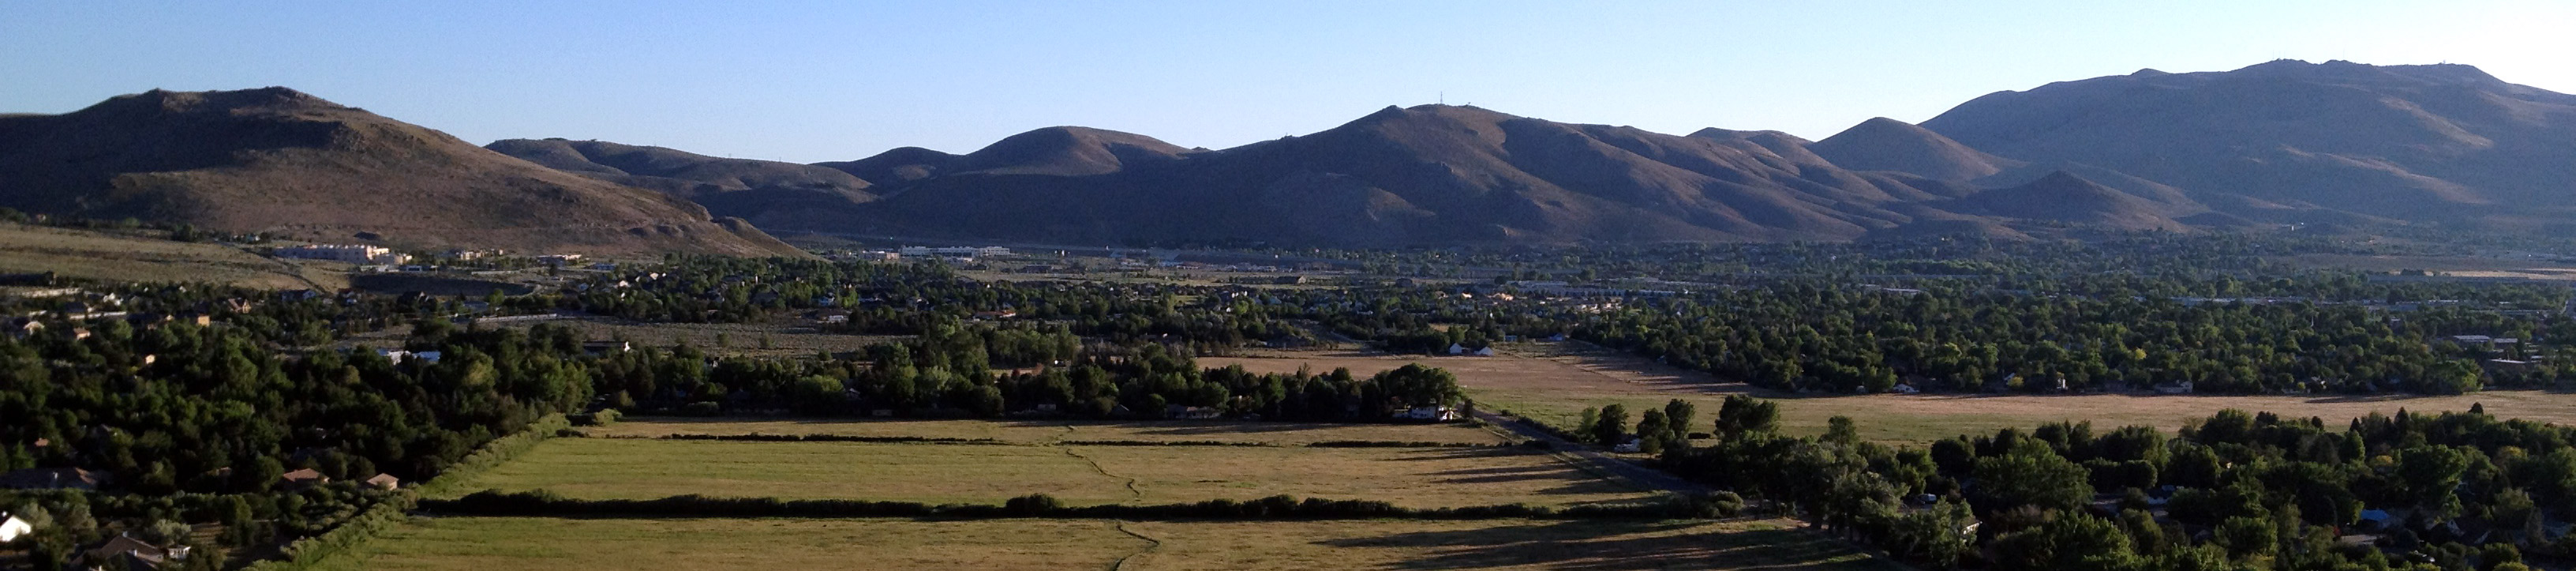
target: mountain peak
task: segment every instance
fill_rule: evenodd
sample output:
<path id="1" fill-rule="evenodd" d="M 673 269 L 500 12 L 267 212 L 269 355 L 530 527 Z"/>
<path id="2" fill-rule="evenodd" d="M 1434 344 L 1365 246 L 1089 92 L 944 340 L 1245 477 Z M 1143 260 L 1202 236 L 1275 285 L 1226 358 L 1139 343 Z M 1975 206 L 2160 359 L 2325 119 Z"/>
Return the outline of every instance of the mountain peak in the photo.
<path id="1" fill-rule="evenodd" d="M 1033 130 L 1010 136 L 964 156 L 958 170 L 997 174 L 1041 174 L 1071 176 L 1102 174 L 1119 171 L 1134 163 L 1174 159 L 1192 151 L 1149 136 L 1110 130 L 1071 126 L 1057 126 Z"/>
<path id="2" fill-rule="evenodd" d="M 1903 172 L 1940 180 L 1966 181 L 1994 174 L 2019 163 L 1979 151 L 1920 126 L 1884 117 L 1877 116 L 1833 136 L 1809 145 L 1808 149 L 1835 165 L 1854 170 Z"/>
<path id="3" fill-rule="evenodd" d="M 113 97 L 88 109 L 149 110 L 168 113 L 221 112 L 250 110 L 285 111 L 316 109 L 340 110 L 348 108 L 309 94 L 285 87 L 273 86 L 253 89 L 206 91 L 177 91 L 155 89 L 140 93 Z"/>

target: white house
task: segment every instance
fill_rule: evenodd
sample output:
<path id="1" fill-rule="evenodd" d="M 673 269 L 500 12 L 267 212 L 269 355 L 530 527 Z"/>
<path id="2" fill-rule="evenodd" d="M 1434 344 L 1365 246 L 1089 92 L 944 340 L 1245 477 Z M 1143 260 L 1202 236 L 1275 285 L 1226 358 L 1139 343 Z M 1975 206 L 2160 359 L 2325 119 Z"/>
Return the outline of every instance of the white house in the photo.
<path id="1" fill-rule="evenodd" d="M 400 264 L 407 260 L 409 256 L 393 252 L 387 248 L 363 245 L 325 244 L 313 244 L 272 249 L 272 256 L 283 258 L 315 259 L 339 261 L 363 264 Z"/>
<path id="2" fill-rule="evenodd" d="M 1400 414 L 1401 418 L 1410 420 L 1433 421 L 1440 421 L 1444 422 L 1458 420 L 1460 416 L 1456 408 L 1442 406 L 1425 406 L 1421 407 L 1413 407 Z"/>
<path id="3" fill-rule="evenodd" d="M 21 537 L 31 535 L 34 529 L 32 524 L 16 517 L 5 514 L 0 514 L 6 520 L 0 520 L 0 544 L 12 542 Z"/>

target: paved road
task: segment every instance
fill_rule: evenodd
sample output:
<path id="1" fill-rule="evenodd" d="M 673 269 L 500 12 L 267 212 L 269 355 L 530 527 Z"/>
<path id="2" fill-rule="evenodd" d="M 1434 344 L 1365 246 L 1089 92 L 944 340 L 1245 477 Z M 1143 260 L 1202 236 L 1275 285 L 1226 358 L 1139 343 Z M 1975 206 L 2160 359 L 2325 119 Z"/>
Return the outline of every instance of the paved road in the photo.
<path id="1" fill-rule="evenodd" d="M 1616 475 L 1633 483 L 1653 489 L 1688 495 L 1692 495 L 1714 491 L 1706 486 L 1596 450 L 1588 446 L 1561 438 L 1525 420 L 1482 410 L 1476 412 L 1477 418 L 1527 438 L 1549 443 L 1555 450 L 1555 456 L 1566 461 L 1590 465 L 1598 471 Z"/>

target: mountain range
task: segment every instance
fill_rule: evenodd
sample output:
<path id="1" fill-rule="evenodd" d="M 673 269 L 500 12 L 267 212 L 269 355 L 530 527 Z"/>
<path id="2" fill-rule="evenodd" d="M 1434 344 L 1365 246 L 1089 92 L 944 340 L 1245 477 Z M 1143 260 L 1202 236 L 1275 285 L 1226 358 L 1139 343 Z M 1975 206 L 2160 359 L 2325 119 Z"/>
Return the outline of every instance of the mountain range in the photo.
<path id="1" fill-rule="evenodd" d="M 794 255 L 798 252 L 739 219 L 718 219 L 686 198 L 541 166 L 474 146 L 454 137 L 284 88 L 198 92 L 155 91 L 116 97 L 69 114 L 0 116 L 0 205 L 28 212 L 99 219 L 131 218 L 188 224 L 215 231 L 253 233 L 324 242 L 374 242 L 414 248 L 500 248 L 537 252 L 629 253 L 679 251 L 745 255 Z"/>
<path id="2" fill-rule="evenodd" d="M 2465 65 L 2391 66 L 2282 60 L 2231 71 L 2175 74 L 2150 70 L 1983 95 L 1918 125 L 1878 117 L 1816 142 L 1778 132 L 1708 128 L 1682 136 L 1619 126 L 1562 123 L 1466 106 L 1389 107 L 1321 132 L 1217 150 L 1182 147 L 1144 135 L 1071 126 L 1030 130 L 962 155 L 909 146 L 850 161 L 801 164 L 710 157 L 671 149 L 563 139 L 509 139 L 474 150 L 446 136 L 282 90 L 125 96 L 70 115 L 0 118 L 0 203 L 24 210 L 152 216 L 248 227 L 395 228 L 335 204 L 383 199 L 358 189 L 453 189 L 454 227 L 530 232 L 552 226 L 510 217 L 534 197 L 577 201 L 604 213 L 568 225 L 649 241 L 632 247 L 774 252 L 778 246 L 734 218 L 764 229 L 926 239 L 1132 245 L 1183 243 L 1363 247 L 1426 245 L 1838 240 L 1967 232 L 2009 237 L 2115 231 L 2199 232 L 2310 224 L 2413 224 L 2478 231 L 2576 233 L 2576 97 L 2504 82 Z M 301 204 L 294 216 L 264 220 L 255 213 Z M 407 231 L 427 241 L 448 240 L 448 232 Z"/>
<path id="3" fill-rule="evenodd" d="M 746 218 L 765 228 L 869 235 L 1072 243 L 1256 243 L 1339 246 L 1500 243 L 1831 240 L 1968 231 L 1998 235 L 2095 230 L 2192 232 L 2317 223 L 2406 223 L 2504 231 L 2566 232 L 2576 228 L 2576 97 L 2508 83 L 2465 65 L 2391 66 L 2282 60 L 2226 72 L 2174 74 L 2151 70 L 1984 95 L 1918 125 L 1878 117 L 1816 142 L 1777 132 L 1709 129 L 1678 136 L 1625 127 L 1560 123 L 1465 106 L 1390 107 L 1326 131 L 1219 150 L 1185 148 L 1142 135 L 1077 127 L 1051 127 L 1016 135 L 964 156 L 908 147 L 853 161 L 817 163 L 869 183 L 834 200 L 706 201 L 717 214 Z M 502 141 L 491 148 L 549 165 L 543 158 L 515 150 L 527 141 Z"/>

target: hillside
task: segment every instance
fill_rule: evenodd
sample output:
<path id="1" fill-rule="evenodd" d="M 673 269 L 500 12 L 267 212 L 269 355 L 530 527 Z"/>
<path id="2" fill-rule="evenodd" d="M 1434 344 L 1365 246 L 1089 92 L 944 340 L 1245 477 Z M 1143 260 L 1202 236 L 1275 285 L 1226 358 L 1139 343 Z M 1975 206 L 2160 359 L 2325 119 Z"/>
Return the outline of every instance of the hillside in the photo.
<path id="1" fill-rule="evenodd" d="M 1807 150 L 1839 167 L 1855 170 L 1904 172 L 1941 180 L 1968 181 L 1996 174 L 2025 163 L 1988 154 L 1918 126 L 1882 117 L 1871 119 L 1835 135 L 1807 146 Z"/>
<path id="2" fill-rule="evenodd" d="M 830 208 L 875 200 L 866 180 L 832 168 L 785 162 L 712 157 L 659 147 L 625 145 L 601 141 L 573 141 L 562 139 L 509 139 L 485 145 L 487 149 L 544 166 L 623 185 L 657 190 L 701 204 L 716 216 L 745 218 L 759 224 L 762 212 L 782 208 Z"/>
<path id="3" fill-rule="evenodd" d="M 1188 151 L 1134 134 L 1055 128 L 1017 135 L 965 156 L 910 149 L 832 166 L 874 180 L 885 199 L 828 215 L 817 213 L 775 227 L 879 234 L 1079 242 L 1251 242 L 1377 246 L 1430 243 L 1531 243 L 1842 239 L 1912 220 L 1880 205 L 1958 194 L 1956 186 L 1905 175 L 1843 171 L 1802 150 L 1805 142 L 1774 133 L 1717 131 L 1684 137 L 1620 127 L 1558 123 L 1468 107 L 1430 105 L 1383 110 L 1324 132 L 1214 151 Z"/>
<path id="4" fill-rule="evenodd" d="M 791 254 L 796 251 L 743 223 L 713 220 L 703 207 L 678 198 L 553 170 L 486 150 L 447 135 L 283 88 L 188 93 L 156 91 L 113 98 L 70 114 L 0 117 L 0 205 L 25 211 L 94 218 L 135 218 L 186 223 L 228 232 L 264 232 L 318 241 L 349 242 L 371 238 L 385 244 L 424 248 L 465 247 L 597 253 L 677 251 L 751 255 Z"/>
<path id="5" fill-rule="evenodd" d="M 2220 204 L 2253 201 L 2284 207 L 2284 211 L 2331 210 L 2409 220 L 2477 220 L 2512 225 L 2522 222 L 2566 223 L 2576 211 L 2576 98 L 2506 82 L 2466 65 L 2376 66 L 2338 61 L 2314 64 L 2285 59 L 2226 72 L 2174 74 L 2155 71 L 2050 84 L 2026 91 L 2007 91 L 1980 97 L 1923 123 L 1924 127 L 1982 151 L 2027 161 L 2092 165 L 2185 190 L 2204 203 Z"/>
<path id="6" fill-rule="evenodd" d="M 2187 225 L 2164 216 L 2159 205 L 2064 171 L 2056 171 L 2031 182 L 2013 187 L 1990 190 L 1935 206 L 1953 212 L 2013 219 L 2066 222 L 2101 228 L 2132 231 L 2149 230 L 2179 231 L 2188 229 Z"/>
<path id="7" fill-rule="evenodd" d="M 1920 125 L 1878 117 L 1817 142 L 1773 131 L 1706 128 L 1682 137 L 1617 126 L 1562 123 L 1461 106 L 1389 107 L 1328 130 L 1219 150 L 1187 149 L 1143 135 L 1077 127 L 1052 127 L 1020 133 L 964 155 L 907 146 L 858 160 L 812 165 L 850 176 L 841 193 L 682 192 L 717 211 L 781 229 L 901 237 L 1087 244 L 1258 244 L 1362 247 L 1613 242 L 1837 240 L 1959 232 L 2015 237 L 2073 228 L 2163 230 L 2260 228 L 2303 223 L 2362 225 L 2430 223 L 2522 231 L 2576 229 L 2576 117 L 2576 97 L 2505 83 L 2467 66 L 2389 66 L 2281 61 L 2225 72 L 2169 74 L 2153 70 L 1980 96 Z M 699 184 L 725 184 L 726 176 L 672 175 L 688 168 L 632 169 L 561 141 L 514 153 L 573 172 L 623 181 L 650 172 Z M 717 159 L 653 148 L 671 164 L 702 165 Z"/>

